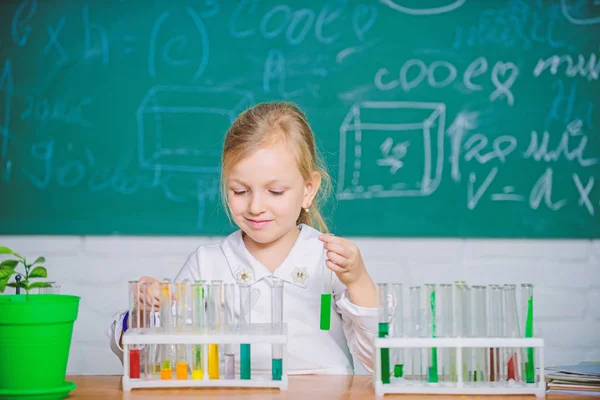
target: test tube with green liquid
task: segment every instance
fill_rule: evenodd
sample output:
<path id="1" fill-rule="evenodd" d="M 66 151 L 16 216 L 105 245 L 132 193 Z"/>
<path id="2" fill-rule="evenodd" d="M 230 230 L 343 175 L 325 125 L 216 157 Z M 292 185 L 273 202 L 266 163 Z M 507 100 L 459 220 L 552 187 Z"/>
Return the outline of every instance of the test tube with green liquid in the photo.
<path id="1" fill-rule="evenodd" d="M 320 319 L 320 330 L 330 330 L 331 320 L 331 313 L 332 291 L 332 278 L 333 280 L 332 272 L 326 265 L 326 254 L 324 251 L 323 256 L 324 260 L 321 266 L 321 296 Z"/>
<path id="2" fill-rule="evenodd" d="M 227 333 L 232 333 L 236 331 L 235 310 L 235 284 L 226 283 L 224 286 L 224 326 Z M 224 359 L 225 363 L 224 368 L 224 375 L 225 379 L 235 379 L 235 360 L 234 345 L 229 343 L 224 345 Z"/>
<path id="3" fill-rule="evenodd" d="M 392 286 L 392 293 L 394 301 L 394 316 L 392 326 L 392 333 L 394 337 L 404 337 L 403 320 L 403 295 L 402 284 L 394 283 Z M 392 352 L 393 374 L 395 378 L 402 378 L 404 375 L 404 358 L 405 348 L 393 348 Z"/>
<path id="4" fill-rule="evenodd" d="M 499 285 L 488 285 L 489 297 L 489 307 L 488 330 L 488 337 L 495 338 L 500 338 L 504 336 L 503 329 L 502 300 L 502 287 Z M 503 382 L 507 380 L 502 367 L 504 364 L 505 366 L 504 353 L 501 348 L 489 348 L 490 373 L 489 376 L 491 382 Z"/>
<path id="5" fill-rule="evenodd" d="M 160 292 L 159 296 L 160 304 L 160 316 L 162 331 L 166 333 L 173 331 L 174 326 L 172 312 L 172 291 L 171 282 L 168 278 L 160 282 Z M 175 349 L 173 344 L 165 344 L 160 345 L 161 353 L 161 357 L 160 376 L 162 380 L 171 380 L 173 377 L 173 369 L 175 365 Z"/>
<path id="6" fill-rule="evenodd" d="M 503 289 L 502 311 L 504 318 L 504 331 L 505 337 L 513 338 L 522 337 L 521 331 L 519 328 L 519 323 L 516 299 L 516 286 L 513 284 L 504 284 Z M 521 372 L 520 353 L 517 348 L 504 348 L 506 365 L 504 366 L 506 378 L 509 382 L 521 382 L 522 373 Z"/>
<path id="7" fill-rule="evenodd" d="M 437 312 L 436 305 L 437 307 L 436 296 L 436 284 L 425 284 L 425 295 L 426 305 L 425 303 L 426 336 L 433 338 L 437 337 Z M 436 347 L 432 347 L 429 352 L 428 358 L 426 359 L 427 365 L 427 381 L 431 383 L 438 383 L 437 349 Z"/>
<path id="8" fill-rule="evenodd" d="M 213 280 L 208 286 L 208 298 L 207 311 L 208 327 L 211 333 L 216 333 L 220 331 L 221 327 L 221 304 L 222 280 Z M 208 373 L 209 379 L 219 379 L 220 375 L 219 348 L 219 344 L 209 344 L 208 357 Z"/>
<path id="9" fill-rule="evenodd" d="M 192 296 L 191 303 L 192 301 L 192 330 L 196 333 L 201 333 L 204 326 L 205 302 L 205 295 L 204 297 L 205 288 L 204 281 L 197 281 L 192 286 L 191 294 Z M 204 355 L 204 349 L 202 344 L 194 344 L 192 347 L 192 380 L 202 380 L 204 377 L 204 369 L 205 371 L 203 353 Z"/>
<path id="10" fill-rule="evenodd" d="M 239 318 L 241 331 L 245 334 L 249 333 L 251 326 L 251 286 L 245 285 L 240 287 L 240 314 Z M 251 344 L 240 344 L 240 354 L 241 358 L 240 363 L 240 375 L 241 379 L 251 379 Z"/>
<path id="11" fill-rule="evenodd" d="M 453 314 L 453 284 L 440 284 L 437 289 L 436 302 L 436 318 L 437 322 L 436 331 L 437 337 L 450 338 L 454 337 Z M 453 382 L 457 380 L 456 373 L 456 349 L 446 347 L 438 349 L 438 365 L 439 375 L 442 382 Z"/>
<path id="12" fill-rule="evenodd" d="M 421 307 L 421 286 L 413 286 L 409 288 L 409 292 L 411 316 L 411 335 L 414 337 L 423 337 L 424 330 L 423 325 Z M 411 349 L 412 379 L 416 381 L 422 381 L 424 376 L 423 369 L 423 355 L 424 349 L 416 348 Z"/>
<path id="13" fill-rule="evenodd" d="M 378 320 L 378 337 L 383 338 L 387 337 L 389 333 L 389 285 L 386 283 L 377 283 L 377 298 Z M 383 384 L 390 384 L 390 359 L 389 348 L 380 348 L 381 368 L 381 378 Z"/>
<path id="14" fill-rule="evenodd" d="M 524 329 L 524 338 L 533 338 L 533 284 L 521 284 L 521 313 Z M 526 354 L 523 354 L 522 358 L 523 362 L 524 379 L 526 383 L 535 383 L 535 369 L 534 348 L 530 347 L 523 350 Z"/>
<path id="15" fill-rule="evenodd" d="M 487 318 L 486 286 L 480 285 L 473 285 L 471 288 L 471 324 L 470 337 L 482 338 L 487 336 Z M 471 382 L 484 382 L 488 381 L 486 356 L 484 348 L 471 348 Z"/>
<path id="16" fill-rule="evenodd" d="M 458 337 L 470 337 L 470 287 L 461 281 L 458 282 L 455 282 L 456 313 L 455 334 Z M 470 365 L 469 358 L 471 349 L 463 348 L 457 350 L 462 352 L 462 365 L 457 367 L 462 375 L 462 382 L 469 382 L 469 369 L 468 365 Z"/>
<path id="17" fill-rule="evenodd" d="M 272 332 L 278 334 L 282 333 L 283 329 L 283 281 L 278 278 L 272 278 L 271 309 L 271 322 Z M 272 379 L 279 381 L 282 379 L 283 361 L 283 344 L 272 344 Z"/>

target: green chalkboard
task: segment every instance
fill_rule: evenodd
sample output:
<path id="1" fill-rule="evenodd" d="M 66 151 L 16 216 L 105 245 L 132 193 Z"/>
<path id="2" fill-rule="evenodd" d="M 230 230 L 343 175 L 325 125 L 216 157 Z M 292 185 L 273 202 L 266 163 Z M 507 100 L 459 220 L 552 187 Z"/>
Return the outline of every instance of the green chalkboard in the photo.
<path id="1" fill-rule="evenodd" d="M 306 112 L 334 180 L 334 190 L 326 209 L 333 230 L 340 235 L 454 237 L 539 237 L 600 238 L 600 51 L 600 4 L 592 0 L 477 1 L 473 0 L 289 1 L 160 0 L 52 1 L 3 1 L 0 10 L 0 234 L 42 234 L 203 235 L 224 234 L 233 230 L 222 210 L 218 187 L 219 159 L 223 134 L 238 113 L 256 103 L 274 100 L 293 100 Z"/>

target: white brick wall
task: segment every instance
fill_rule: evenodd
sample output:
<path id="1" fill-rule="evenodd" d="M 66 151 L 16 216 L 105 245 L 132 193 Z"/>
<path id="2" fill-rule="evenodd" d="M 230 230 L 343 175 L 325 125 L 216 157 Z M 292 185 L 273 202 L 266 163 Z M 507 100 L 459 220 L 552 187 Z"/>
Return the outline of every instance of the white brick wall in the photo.
<path id="1" fill-rule="evenodd" d="M 574 240 L 511 240 L 399 239 L 355 238 L 374 281 L 399 281 L 407 286 L 429 282 L 438 283 L 465 280 L 472 284 L 511 283 L 531 282 L 536 286 L 535 325 L 536 333 L 546 339 L 546 363 L 551 364 L 574 363 L 583 360 L 600 361 L 600 241 Z M 111 352 L 104 334 L 114 312 L 127 306 L 127 281 L 145 275 L 159 277 L 173 277 L 188 255 L 199 245 L 219 241 L 218 237 L 76 237 L 0 236 L 0 245 L 6 245 L 28 257 L 45 255 L 51 278 L 61 283 L 63 293 L 82 296 L 79 317 L 75 325 L 68 370 L 72 374 L 117 374 L 121 372 L 119 360 Z"/>

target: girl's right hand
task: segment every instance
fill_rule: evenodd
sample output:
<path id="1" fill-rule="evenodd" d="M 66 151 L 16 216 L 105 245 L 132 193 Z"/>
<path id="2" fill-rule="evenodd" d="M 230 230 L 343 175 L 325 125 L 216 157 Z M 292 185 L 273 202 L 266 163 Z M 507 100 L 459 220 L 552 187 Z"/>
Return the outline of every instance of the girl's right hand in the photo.
<path id="1" fill-rule="evenodd" d="M 160 281 L 151 277 L 144 276 L 138 280 L 134 294 L 134 301 L 138 300 L 136 307 L 137 310 L 143 311 L 144 309 L 148 312 L 152 311 L 152 305 L 155 311 L 158 311 L 160 306 L 159 301 L 159 285 Z"/>

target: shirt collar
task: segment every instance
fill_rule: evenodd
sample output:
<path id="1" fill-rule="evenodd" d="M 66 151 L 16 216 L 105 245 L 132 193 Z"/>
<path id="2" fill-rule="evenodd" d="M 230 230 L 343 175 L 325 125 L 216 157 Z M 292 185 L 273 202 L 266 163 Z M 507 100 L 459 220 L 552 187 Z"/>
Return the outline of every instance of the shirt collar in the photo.
<path id="1" fill-rule="evenodd" d="M 306 288 L 310 279 L 318 279 L 316 275 L 319 271 L 313 267 L 324 262 L 324 255 L 323 244 L 318 239 L 320 232 L 305 224 L 299 225 L 300 233 L 289 254 L 273 274 L 261 263 L 253 257 L 244 245 L 241 230 L 236 231 L 223 240 L 221 247 L 236 282 L 241 285 L 251 285 L 266 277 L 276 277 L 301 288 Z"/>

